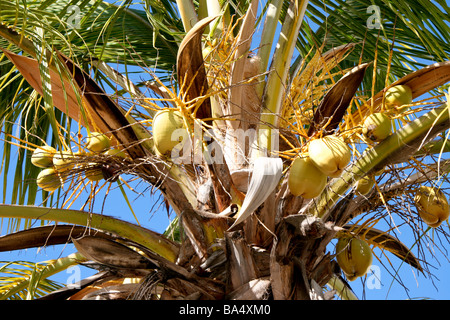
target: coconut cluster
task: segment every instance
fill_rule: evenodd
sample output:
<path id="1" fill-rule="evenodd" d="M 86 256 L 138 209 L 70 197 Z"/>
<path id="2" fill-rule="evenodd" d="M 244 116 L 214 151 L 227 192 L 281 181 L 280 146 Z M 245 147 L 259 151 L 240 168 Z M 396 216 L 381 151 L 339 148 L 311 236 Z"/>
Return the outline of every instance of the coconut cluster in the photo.
<path id="1" fill-rule="evenodd" d="M 46 145 L 36 148 L 33 153 L 31 159 L 31 163 L 36 166 L 43 169 L 37 176 L 37 185 L 44 190 L 50 192 L 54 191 L 62 186 L 66 178 L 72 169 L 79 167 L 84 171 L 86 178 L 93 181 L 110 178 L 105 176 L 107 173 L 101 166 L 94 162 L 86 164 L 80 161 L 81 157 L 87 157 L 101 154 L 101 155 L 125 158 L 125 153 L 120 150 L 111 148 L 111 141 L 106 135 L 96 132 L 91 132 L 87 138 L 85 148 L 90 151 L 87 153 L 81 152 L 73 152 L 70 150 L 64 150 L 58 151 L 54 148 Z"/>
<path id="2" fill-rule="evenodd" d="M 293 161 L 288 178 L 288 183 L 291 193 L 296 196 L 301 196 L 309 199 L 317 197 L 324 189 L 327 181 L 327 177 L 335 178 L 340 176 L 343 170 L 351 160 L 351 150 L 342 138 L 334 135 L 328 135 L 323 137 L 312 140 L 308 146 L 308 151 L 300 155 Z"/>
<path id="3" fill-rule="evenodd" d="M 365 139 L 370 143 L 380 143 L 389 137 L 392 133 L 392 121 L 389 115 L 404 112 L 408 105 L 412 104 L 412 91 L 410 87 L 406 85 L 397 85 L 390 88 L 386 91 L 383 105 L 386 112 L 379 112 L 373 113 L 366 117 L 362 126 L 362 133 Z M 375 183 L 374 176 L 366 176 L 357 182 L 356 190 L 359 194 L 363 195 L 367 194 L 371 190 Z"/>

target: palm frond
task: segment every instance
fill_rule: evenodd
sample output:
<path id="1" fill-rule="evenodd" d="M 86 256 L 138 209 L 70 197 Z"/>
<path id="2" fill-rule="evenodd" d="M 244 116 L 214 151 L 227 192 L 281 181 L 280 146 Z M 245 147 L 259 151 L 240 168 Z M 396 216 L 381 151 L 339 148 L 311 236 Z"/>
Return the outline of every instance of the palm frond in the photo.
<path id="1" fill-rule="evenodd" d="M 72 254 L 70 256 L 40 263 L 36 263 L 23 261 L 5 262 L 0 267 L 0 274 L 3 274 L 0 278 L 0 299 L 5 300 L 9 299 L 14 300 L 19 299 L 23 300 L 36 298 L 58 289 L 63 286 L 54 281 L 46 279 L 56 273 L 66 269 L 71 266 L 85 260 L 80 254 Z"/>

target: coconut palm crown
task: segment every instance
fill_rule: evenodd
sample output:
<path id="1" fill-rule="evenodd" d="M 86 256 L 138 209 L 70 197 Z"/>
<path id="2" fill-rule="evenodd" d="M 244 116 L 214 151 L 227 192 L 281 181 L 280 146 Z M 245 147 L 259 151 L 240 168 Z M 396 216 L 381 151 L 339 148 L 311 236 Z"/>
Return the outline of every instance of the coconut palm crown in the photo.
<path id="1" fill-rule="evenodd" d="M 138 5 L 128 0 L 119 5 L 101 1 L 31 1 L 13 2 L 0 0 L 0 114 L 2 135 L 4 188 L 0 217 L 9 219 L 9 232 L 0 238 L 0 251 L 73 243 L 74 254 L 41 264 L 9 262 L 0 267 L 5 276 L 0 279 L 0 299 L 318 299 L 358 299 L 347 282 L 366 277 L 371 262 L 377 258 L 389 268 L 391 259 L 400 259 L 421 274 L 431 275 L 426 242 L 446 248 L 448 208 L 446 182 L 449 169 L 447 135 L 450 124 L 450 105 L 446 84 L 450 81 L 449 42 L 450 27 L 443 22 L 450 13 L 448 6 L 404 1 L 381 1 L 377 7 L 367 0 L 341 1 L 185 1 L 147 0 Z M 150 187 L 176 215 L 164 233 L 94 210 L 94 201 L 102 201 L 100 192 L 115 187 L 123 191 L 125 205 L 130 204 L 125 191 Z M 76 286 L 62 287 L 48 277 L 79 263 L 99 271 Z M 363 122 L 373 114 L 384 114 L 385 128 L 370 127 L 380 138 L 368 139 Z M 404 244 L 399 227 L 409 229 L 417 240 L 414 244 Z M 431 190 L 421 197 L 419 208 L 415 199 L 424 184 Z M 9 161 L 15 147 L 19 153 L 17 165 Z M 7 181 L 13 187 L 12 197 L 6 193 Z M 27 270 L 17 275 L 19 266 Z M 74 208 L 81 199 L 82 208 Z"/>

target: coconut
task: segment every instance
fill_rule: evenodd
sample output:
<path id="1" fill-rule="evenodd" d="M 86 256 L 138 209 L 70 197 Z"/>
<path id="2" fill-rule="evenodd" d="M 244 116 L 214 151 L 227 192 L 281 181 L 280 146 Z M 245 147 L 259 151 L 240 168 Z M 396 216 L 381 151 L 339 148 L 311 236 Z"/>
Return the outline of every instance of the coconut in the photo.
<path id="1" fill-rule="evenodd" d="M 56 149 L 50 146 L 42 146 L 37 148 L 36 148 L 33 153 L 31 159 L 31 163 L 36 166 L 42 168 L 48 168 L 52 166 L 53 164 L 53 157 L 56 152 L 57 152 Z"/>
<path id="2" fill-rule="evenodd" d="M 364 195 L 368 194 L 372 189 L 375 183 L 375 180 L 373 176 L 369 175 L 367 176 L 365 176 L 359 180 L 358 180 L 356 188 L 356 190 L 359 194 Z"/>
<path id="3" fill-rule="evenodd" d="M 110 139 L 105 135 L 106 134 L 96 132 L 91 132 L 87 139 L 86 148 L 92 152 L 102 152 L 111 147 L 111 143 Z"/>
<path id="4" fill-rule="evenodd" d="M 110 149 L 105 152 L 104 151 L 104 155 L 109 156 L 122 158 L 126 158 L 126 154 L 122 150 L 113 148 L 111 149 Z"/>
<path id="5" fill-rule="evenodd" d="M 58 175 L 57 171 L 56 171 L 52 168 L 46 168 L 41 171 L 38 175 L 36 181 L 38 186 L 44 190 L 49 192 L 53 191 L 57 189 L 61 186 L 61 181 L 59 176 Z"/>
<path id="6" fill-rule="evenodd" d="M 353 281 L 359 277 L 365 275 L 372 263 L 372 253 L 370 248 L 366 241 L 363 240 L 358 237 L 342 237 L 341 239 L 340 237 L 336 246 L 336 258 L 339 265 L 349 281 Z"/>
<path id="7" fill-rule="evenodd" d="M 56 153 L 53 158 L 53 163 L 54 167 L 57 171 L 61 172 L 72 169 L 75 165 L 75 158 L 71 151 L 62 151 Z"/>
<path id="8" fill-rule="evenodd" d="M 154 143 L 155 147 L 160 154 L 168 157 L 171 153 L 173 148 L 182 142 L 184 136 L 177 130 L 185 128 L 183 117 L 180 111 L 173 110 L 165 110 L 161 110 L 154 116 L 152 128 Z"/>
<path id="9" fill-rule="evenodd" d="M 309 155 L 313 163 L 326 175 L 332 177 L 336 177 L 340 176 L 344 167 L 351 161 L 351 150 L 343 140 L 342 138 L 333 135 L 329 135 L 322 138 L 313 140 L 309 144 Z"/>
<path id="10" fill-rule="evenodd" d="M 304 198 L 311 199 L 316 197 L 322 192 L 326 185 L 327 181 L 327 176 L 320 170 L 314 165 L 308 156 L 300 156 L 295 159 L 292 164 L 289 175 L 288 179 L 288 183 L 290 191 L 293 195 L 297 196 L 301 196 Z"/>
<path id="11" fill-rule="evenodd" d="M 444 193 L 440 189 L 432 187 L 426 186 L 422 186 L 418 188 L 418 189 L 414 198 L 417 210 L 419 215 L 424 222 L 431 227 L 435 228 L 439 226 L 442 222 L 448 219 L 449 215 L 449 205 L 446 197 Z"/>
<path id="12" fill-rule="evenodd" d="M 397 85 L 390 88 L 386 91 L 384 103 L 386 109 L 396 107 L 398 108 L 404 105 L 407 105 L 412 103 L 412 92 L 410 87 L 406 85 Z"/>
<path id="13" fill-rule="evenodd" d="M 380 142 L 387 138 L 391 134 L 392 130 L 391 120 L 386 114 L 382 113 L 373 113 L 366 118 L 363 124 L 362 132 L 365 137 L 370 140 L 374 142 Z"/>
<path id="14" fill-rule="evenodd" d="M 96 182 L 101 180 L 104 178 L 103 173 L 101 167 L 94 163 L 91 163 L 90 165 L 89 163 L 85 170 L 85 175 L 88 180 Z"/>

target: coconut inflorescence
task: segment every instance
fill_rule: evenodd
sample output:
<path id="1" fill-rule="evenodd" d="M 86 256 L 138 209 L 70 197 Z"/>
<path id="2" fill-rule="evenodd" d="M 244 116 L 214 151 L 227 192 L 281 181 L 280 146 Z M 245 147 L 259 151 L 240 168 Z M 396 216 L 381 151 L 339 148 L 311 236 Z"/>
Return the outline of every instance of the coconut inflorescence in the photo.
<path id="1" fill-rule="evenodd" d="M 339 265 L 349 281 L 353 281 L 359 277 L 364 276 L 367 272 L 372 263 L 372 252 L 370 247 L 366 241 L 358 237 L 345 236 L 340 238 L 339 237 L 336 247 L 336 258 Z"/>
<path id="2" fill-rule="evenodd" d="M 392 132 L 392 126 L 390 118 L 384 113 L 373 113 L 367 117 L 363 123 L 362 132 L 365 137 L 369 140 L 373 142 L 380 142 L 384 140 L 389 137 Z"/>
<path id="3" fill-rule="evenodd" d="M 89 152 L 85 152 L 82 148 L 77 153 L 70 150 L 57 151 L 54 147 L 44 146 L 36 148 L 32 156 L 31 161 L 34 165 L 44 169 L 39 174 L 37 178 L 37 185 L 46 191 L 53 191 L 60 187 L 71 173 L 73 168 L 77 167 L 83 171 L 87 179 L 91 181 L 98 181 L 102 179 L 108 179 L 112 182 L 116 180 L 118 176 L 117 171 L 120 166 L 116 161 L 111 162 L 112 157 L 120 160 L 119 162 L 127 158 L 126 154 L 123 150 L 116 148 L 111 148 L 111 141 L 106 135 L 96 132 L 91 132 L 87 137 L 85 147 Z M 103 167 L 112 168 L 114 179 L 110 179 L 106 177 L 103 171 Z M 98 164 L 89 159 L 89 163 L 83 163 L 82 159 L 86 159 L 86 157 L 98 158 L 101 160 Z"/>
<path id="4" fill-rule="evenodd" d="M 433 228 L 438 227 L 441 223 L 449 218 L 449 205 L 446 197 L 444 193 L 438 188 L 426 186 L 421 186 L 417 189 L 416 194 L 414 199 L 418 213 L 422 220 L 428 225 Z"/>
<path id="5" fill-rule="evenodd" d="M 351 150 L 342 138 L 334 135 L 328 135 L 314 140 L 312 140 L 309 144 L 308 152 L 312 162 L 327 176 L 335 178 L 340 176 L 343 170 L 351 160 Z"/>
<path id="6" fill-rule="evenodd" d="M 288 178 L 288 182 L 289 188 L 292 194 L 296 196 L 301 196 L 308 199 L 317 197 L 323 190 L 325 188 L 327 180 L 327 176 L 323 172 L 317 168 L 307 155 L 303 155 L 298 157 L 293 161 Z"/>
<path id="7" fill-rule="evenodd" d="M 166 156 L 170 156 L 172 149 L 182 142 L 184 138 L 185 128 L 185 123 L 182 115 L 180 111 L 169 109 L 165 109 L 157 112 L 153 120 L 152 129 L 154 144 L 156 149 L 161 155 Z"/>

